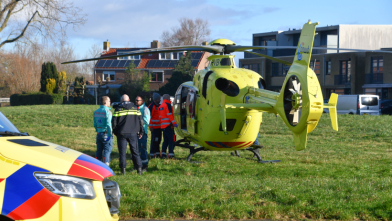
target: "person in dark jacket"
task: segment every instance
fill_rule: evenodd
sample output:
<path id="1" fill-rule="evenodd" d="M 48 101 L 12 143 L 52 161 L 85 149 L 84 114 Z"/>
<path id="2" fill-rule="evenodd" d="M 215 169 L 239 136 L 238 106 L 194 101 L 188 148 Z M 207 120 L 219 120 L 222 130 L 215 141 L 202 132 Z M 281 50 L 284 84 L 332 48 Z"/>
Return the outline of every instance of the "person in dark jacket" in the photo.
<path id="1" fill-rule="evenodd" d="M 112 122 L 113 133 L 117 136 L 117 140 L 119 153 L 119 157 L 121 172 L 124 176 L 126 173 L 126 153 L 127 143 L 129 143 L 133 161 L 134 167 L 141 176 L 142 174 L 142 164 L 138 148 L 138 139 L 141 139 L 144 133 L 143 122 L 142 116 L 140 112 L 135 104 L 129 101 L 128 95 L 124 94 L 121 98 L 121 102 L 116 108 L 113 115 Z"/>

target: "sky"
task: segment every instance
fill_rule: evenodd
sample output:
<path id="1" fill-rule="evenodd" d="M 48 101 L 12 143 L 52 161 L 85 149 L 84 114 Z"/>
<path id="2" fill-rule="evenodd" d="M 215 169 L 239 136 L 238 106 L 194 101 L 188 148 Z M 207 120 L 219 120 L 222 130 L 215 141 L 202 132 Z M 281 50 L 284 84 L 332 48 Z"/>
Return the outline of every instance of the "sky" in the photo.
<path id="1" fill-rule="evenodd" d="M 314 22 L 320 22 L 320 26 L 343 24 L 392 24 L 392 15 L 390 11 L 392 4 L 392 0 L 345 0 L 313 1 L 303 0 L 299 1 L 279 0 L 270 1 L 258 0 L 140 0 L 86 0 L 78 1 L 68 0 L 74 2 L 75 6 L 80 7 L 87 16 L 87 21 L 85 25 L 76 30 L 69 29 L 67 34 L 69 43 L 74 47 L 79 58 L 83 57 L 94 44 L 103 45 L 103 41 L 109 40 L 112 47 L 150 47 L 151 40 L 160 40 L 163 32 L 179 25 L 178 19 L 185 17 L 194 19 L 200 17 L 209 21 L 211 32 L 211 40 L 219 38 L 226 38 L 232 40 L 238 45 L 252 45 L 252 34 L 257 33 L 299 28 L 310 19 Z M 243 57 L 243 53 L 236 53 L 237 58 Z"/>

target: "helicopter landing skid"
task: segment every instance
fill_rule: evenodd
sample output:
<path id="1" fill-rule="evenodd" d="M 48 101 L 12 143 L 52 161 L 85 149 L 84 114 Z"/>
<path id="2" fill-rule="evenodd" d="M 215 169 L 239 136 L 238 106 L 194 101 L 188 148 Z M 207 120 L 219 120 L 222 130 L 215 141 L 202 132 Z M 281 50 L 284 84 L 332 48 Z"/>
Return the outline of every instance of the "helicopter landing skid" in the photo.
<path id="1" fill-rule="evenodd" d="M 262 160 L 262 158 L 259 153 L 258 149 L 260 149 L 264 146 L 256 145 L 250 145 L 252 146 L 246 149 L 244 149 L 250 151 L 254 154 L 253 157 L 256 157 L 258 162 L 261 163 L 274 163 L 281 162 L 281 160 L 270 160 L 266 161 Z M 241 157 L 238 150 L 237 150 L 233 152 L 230 154 L 233 156 Z"/>
<path id="2" fill-rule="evenodd" d="M 245 150 L 247 150 L 252 152 L 257 159 L 259 163 L 274 163 L 281 162 L 281 160 L 268 160 L 266 161 L 262 160 L 262 159 L 258 151 L 258 149 L 262 147 L 263 146 L 261 146 L 254 148 L 250 147 Z M 256 146 L 255 144 L 254 146 Z"/>
<path id="3" fill-rule="evenodd" d="M 180 140 L 179 140 L 175 142 L 175 146 L 178 146 L 186 148 L 190 150 L 190 153 L 187 158 L 187 161 L 191 163 L 203 163 L 201 162 L 195 161 L 191 161 L 191 159 L 195 153 L 200 152 L 198 151 L 203 151 L 206 149 L 203 147 L 195 148 L 195 146 L 189 145 L 191 144 L 183 139 L 182 139 Z M 185 142 L 187 144 L 181 144 L 181 142 Z"/>

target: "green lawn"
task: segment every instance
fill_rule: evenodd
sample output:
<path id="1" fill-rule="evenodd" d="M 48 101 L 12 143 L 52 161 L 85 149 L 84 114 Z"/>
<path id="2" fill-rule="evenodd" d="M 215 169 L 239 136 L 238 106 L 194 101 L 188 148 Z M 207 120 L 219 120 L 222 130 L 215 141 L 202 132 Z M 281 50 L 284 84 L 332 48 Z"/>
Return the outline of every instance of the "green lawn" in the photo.
<path id="1" fill-rule="evenodd" d="M 175 152 L 179 160 L 167 160 L 155 159 L 150 161 L 149 172 L 139 176 L 135 174 L 128 174 L 124 176 L 115 176 L 111 179 L 119 183 L 122 193 L 120 213 L 121 219 L 138 218 L 181 219 L 299 219 L 380 220 L 392 220 L 392 188 L 391 169 L 392 161 L 391 134 L 392 116 L 363 116 L 339 115 L 339 132 L 332 131 L 328 114 L 323 116 L 318 126 L 308 137 L 307 149 L 299 152 L 295 151 L 291 133 L 280 118 L 265 113 L 258 141 L 266 147 L 259 151 L 264 160 L 280 159 L 282 162 L 275 164 L 261 164 L 250 158 L 253 154 L 241 151 L 242 158 L 232 157 L 229 152 L 200 152 L 194 155 L 193 160 L 204 162 L 200 164 L 189 164 L 185 159 L 188 154 L 187 150 L 176 147 Z M 92 113 L 99 106 L 75 105 L 41 105 L 37 106 L 1 107 L 0 111 L 8 117 L 21 131 L 45 140 L 75 149 L 91 155 L 95 155 L 95 135 L 93 124 Z M 111 167 L 119 175 L 117 143 L 114 142 Z M 128 169 L 133 165 L 128 155 Z"/>

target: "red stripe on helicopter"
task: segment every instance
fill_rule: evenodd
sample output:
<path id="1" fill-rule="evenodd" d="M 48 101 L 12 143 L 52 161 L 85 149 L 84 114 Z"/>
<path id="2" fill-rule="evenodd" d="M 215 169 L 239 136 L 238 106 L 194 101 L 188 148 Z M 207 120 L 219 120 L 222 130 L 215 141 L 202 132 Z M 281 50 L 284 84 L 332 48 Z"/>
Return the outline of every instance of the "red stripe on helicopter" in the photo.
<path id="1" fill-rule="evenodd" d="M 217 142 L 205 141 L 208 145 L 218 148 L 231 148 L 236 146 L 245 144 L 245 142 Z"/>
<path id="2" fill-rule="evenodd" d="M 205 142 L 209 145 L 215 147 L 216 147 L 212 142 L 206 141 Z"/>
<path id="3" fill-rule="evenodd" d="M 220 142 L 230 147 L 233 147 L 244 144 L 246 142 Z"/>
<path id="4" fill-rule="evenodd" d="M 222 146 L 218 143 L 218 142 L 212 142 L 216 147 L 221 148 L 226 148 Z"/>
<path id="5" fill-rule="evenodd" d="M 255 141 L 251 141 L 241 146 L 237 147 L 238 148 L 242 148 L 252 145 L 254 142 Z"/>
<path id="6" fill-rule="evenodd" d="M 104 177 L 97 173 L 89 169 L 75 163 L 74 163 L 69 170 L 67 174 L 70 175 L 86 178 L 92 179 L 95 180 L 103 181 Z"/>
<path id="7" fill-rule="evenodd" d="M 60 196 L 52 193 L 48 190 L 44 188 L 29 199 L 11 212 L 6 216 L 8 217 L 15 220 L 28 219 L 34 219 L 42 217 L 45 213 L 47 213 L 58 200 Z"/>
<path id="8" fill-rule="evenodd" d="M 4 178 L 2 179 L 0 179 L 0 183 L 4 180 L 6 180 Z"/>

